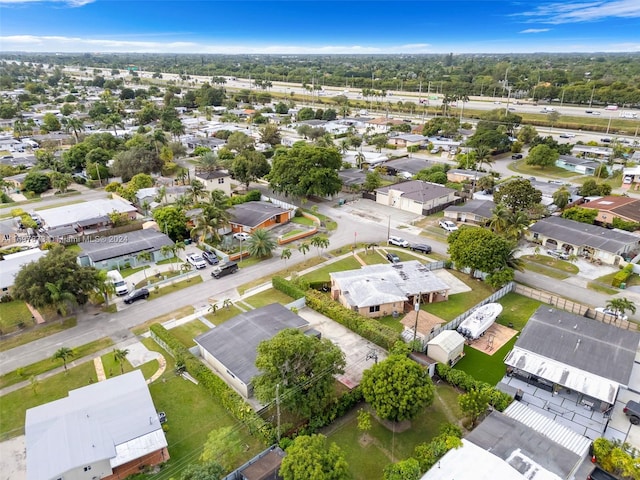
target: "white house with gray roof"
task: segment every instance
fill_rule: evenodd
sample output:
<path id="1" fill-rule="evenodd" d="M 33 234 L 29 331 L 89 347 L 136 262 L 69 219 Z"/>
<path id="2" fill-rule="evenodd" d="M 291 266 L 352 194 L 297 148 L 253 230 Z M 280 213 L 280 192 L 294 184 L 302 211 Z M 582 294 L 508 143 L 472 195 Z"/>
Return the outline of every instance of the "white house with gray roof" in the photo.
<path id="1" fill-rule="evenodd" d="M 450 287 L 425 266 L 416 260 L 391 264 L 379 264 L 364 266 L 361 269 L 330 273 L 332 298 L 348 308 L 355 311 L 364 316 L 373 318 L 383 316 L 413 308 L 413 304 L 421 297 L 421 303 L 430 303 L 447 300 Z"/>
<path id="2" fill-rule="evenodd" d="M 29 263 L 37 261 L 48 253 L 48 251 L 35 248 L 3 256 L 5 257 L 0 262 L 0 297 L 10 293 L 10 291 L 14 283 L 15 277 L 22 268 Z"/>
<path id="3" fill-rule="evenodd" d="M 376 189 L 376 203 L 397 208 L 401 210 L 421 215 L 441 210 L 456 201 L 456 190 L 445 187 L 439 184 L 418 180 L 413 180 Z"/>
<path id="4" fill-rule="evenodd" d="M 126 374 L 70 391 L 67 397 L 29 409 L 26 413 L 25 425 L 27 480 L 89 480 L 99 478 L 105 480 L 117 480 L 138 472 L 146 466 L 157 465 L 169 459 L 166 439 L 145 380 L 139 369 Z"/>

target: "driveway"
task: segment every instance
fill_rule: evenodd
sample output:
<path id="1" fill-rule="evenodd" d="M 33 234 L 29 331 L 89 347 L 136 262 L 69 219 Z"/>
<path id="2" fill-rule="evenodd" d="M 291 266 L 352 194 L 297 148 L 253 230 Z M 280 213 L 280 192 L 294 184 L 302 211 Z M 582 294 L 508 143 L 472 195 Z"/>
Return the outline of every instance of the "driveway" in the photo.
<path id="1" fill-rule="evenodd" d="M 26 457 L 25 436 L 23 435 L 0 443 L 0 480 L 26 480 Z"/>

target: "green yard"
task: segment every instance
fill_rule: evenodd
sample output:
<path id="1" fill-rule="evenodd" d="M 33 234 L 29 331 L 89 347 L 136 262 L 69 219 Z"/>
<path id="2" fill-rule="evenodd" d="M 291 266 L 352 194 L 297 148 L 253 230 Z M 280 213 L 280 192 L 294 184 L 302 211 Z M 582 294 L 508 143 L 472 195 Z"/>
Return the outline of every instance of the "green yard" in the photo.
<path id="1" fill-rule="evenodd" d="M 24 301 L 14 300 L 13 301 L 0 303 L 0 329 L 3 335 L 19 330 L 23 328 L 34 326 L 34 321 L 31 313 Z"/>
<path id="2" fill-rule="evenodd" d="M 362 266 L 352 255 L 343 259 L 320 268 L 303 276 L 303 278 L 309 282 L 329 282 L 330 280 L 329 273 L 343 271 L 358 269 Z"/>
<path id="3" fill-rule="evenodd" d="M 497 301 L 503 306 L 503 310 L 496 322 L 505 326 L 512 324 L 513 328 L 521 332 L 528 320 L 535 311 L 542 303 L 536 300 L 511 292 Z"/>
<path id="4" fill-rule="evenodd" d="M 243 312 L 237 307 L 232 305 L 228 308 L 226 307 L 218 309 L 215 313 L 207 313 L 204 317 L 208 320 L 215 325 L 219 325 Z"/>
<path id="5" fill-rule="evenodd" d="M 59 332 L 69 328 L 75 327 L 77 323 L 75 316 L 62 321 L 36 326 L 24 332 L 8 338 L 2 338 L 0 341 L 0 351 L 5 351 L 16 347 Z"/>
<path id="6" fill-rule="evenodd" d="M 140 335 L 148 331 L 150 326 L 157 323 L 163 323 L 167 321 L 178 319 L 185 317 L 194 313 L 195 311 L 194 306 L 186 306 L 179 309 L 154 318 L 144 323 L 137 326 L 130 331 L 136 335 Z"/>
<path id="7" fill-rule="evenodd" d="M 580 176 L 580 174 L 556 166 L 552 166 L 543 168 L 536 166 L 526 164 L 526 158 L 521 160 L 513 162 L 508 165 L 508 168 L 513 171 L 523 175 L 534 176 L 541 176 L 553 178 L 566 178 Z"/>
<path id="8" fill-rule="evenodd" d="M 120 372 L 127 373 L 133 371 L 134 369 L 127 359 L 123 362 L 122 371 L 119 361 L 117 363 L 113 351 L 102 356 L 101 358 L 105 374 L 107 378 L 109 378 L 123 374 Z M 139 368 L 142 372 L 145 379 L 147 379 L 157 372 L 159 365 L 158 360 L 153 360 L 140 366 Z"/>
<path id="9" fill-rule="evenodd" d="M 446 422 L 458 424 L 462 417 L 457 401 L 458 392 L 447 384 L 441 384 L 436 387 L 436 395 L 433 405 L 427 408 L 416 418 L 412 422 L 411 428 L 407 431 L 395 434 L 380 423 L 372 416 L 372 428 L 365 436 L 357 427 L 357 413 L 359 408 L 354 409 L 344 417 L 325 429 L 324 433 L 343 450 L 345 456 L 355 480 L 377 480 L 383 478 L 383 469 L 385 465 L 411 456 L 416 446 L 429 441 L 439 433 L 440 426 Z"/>
<path id="10" fill-rule="evenodd" d="M 304 217 L 294 217 L 291 219 L 291 223 L 294 223 L 307 226 L 315 226 L 315 223 L 311 219 Z"/>
<path id="11" fill-rule="evenodd" d="M 195 345 L 194 338 L 210 329 L 201 321 L 196 319 L 171 329 L 171 333 L 184 345 L 189 348 Z"/>
<path id="12" fill-rule="evenodd" d="M 448 301 L 422 305 L 421 309 L 433 314 L 447 321 L 449 321 L 473 307 L 489 296 L 494 292 L 492 288 L 483 282 L 471 279 L 469 275 L 453 270 L 448 271 L 473 289 L 471 291 L 457 294 L 450 295 Z"/>
<path id="13" fill-rule="evenodd" d="M 465 344 L 464 351 L 465 355 L 455 366 L 456 369 L 462 370 L 474 377 L 477 380 L 483 381 L 495 386 L 504 376 L 506 369 L 505 365 L 503 361 L 505 356 L 513 347 L 518 337 L 514 337 L 501 348 L 492 355 L 488 355 Z"/>
<path id="14" fill-rule="evenodd" d="M 283 305 L 289 304 L 295 300 L 291 297 L 273 288 L 269 288 L 269 289 L 251 296 L 244 299 L 244 302 L 250 305 L 255 308 L 259 308 L 274 303 L 279 303 Z"/>
<path id="15" fill-rule="evenodd" d="M 376 252 L 359 252 L 358 254 L 359 258 L 363 260 L 367 265 L 380 264 L 387 264 L 390 262 L 386 258 L 385 254 L 380 250 L 376 249 Z"/>

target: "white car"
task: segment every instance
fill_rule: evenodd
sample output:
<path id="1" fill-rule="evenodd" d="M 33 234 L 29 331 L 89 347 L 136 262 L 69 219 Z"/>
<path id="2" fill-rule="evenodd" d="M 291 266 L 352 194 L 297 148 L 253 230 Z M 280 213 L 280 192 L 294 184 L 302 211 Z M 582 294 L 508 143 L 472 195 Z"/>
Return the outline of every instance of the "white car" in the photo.
<path id="1" fill-rule="evenodd" d="M 187 261 L 197 269 L 201 269 L 206 267 L 207 265 L 202 256 L 198 254 L 188 254 L 186 257 Z"/>
<path id="2" fill-rule="evenodd" d="M 246 241 L 250 238 L 250 234 L 249 234 L 245 232 L 237 232 L 233 234 L 233 238 L 242 241 Z"/>
<path id="3" fill-rule="evenodd" d="M 388 240 L 388 243 L 394 245 L 406 248 L 409 247 L 409 242 L 405 240 L 400 237 L 394 236 L 390 236 Z"/>
<path id="4" fill-rule="evenodd" d="M 611 316 L 618 320 L 627 321 L 629 316 L 621 314 L 619 311 L 610 309 L 606 307 L 599 307 L 594 310 L 607 316 Z"/>
<path id="5" fill-rule="evenodd" d="M 440 220 L 439 223 L 440 227 L 449 232 L 457 231 L 458 229 L 457 225 L 453 222 L 449 220 Z"/>

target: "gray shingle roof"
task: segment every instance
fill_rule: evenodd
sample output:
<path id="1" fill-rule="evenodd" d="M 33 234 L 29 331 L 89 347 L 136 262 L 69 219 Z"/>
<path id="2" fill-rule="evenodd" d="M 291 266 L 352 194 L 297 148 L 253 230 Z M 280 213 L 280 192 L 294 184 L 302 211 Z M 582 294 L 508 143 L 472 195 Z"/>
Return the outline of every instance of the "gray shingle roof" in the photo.
<path id="1" fill-rule="evenodd" d="M 93 262 L 97 262 L 126 255 L 134 255 L 143 252 L 151 252 L 156 251 L 167 245 L 173 245 L 174 243 L 168 236 L 161 232 L 151 229 L 144 229 L 120 234 L 113 236 L 105 236 L 89 242 L 82 242 L 78 244 L 82 251 L 80 256 L 85 255 L 89 257 Z"/>
<path id="2" fill-rule="evenodd" d="M 233 206 L 228 210 L 231 216 L 231 223 L 242 225 L 251 228 L 255 228 L 270 218 L 288 211 L 270 203 L 259 201 L 253 201 Z"/>
<path id="3" fill-rule="evenodd" d="M 605 228 L 559 217 L 552 216 L 540 220 L 530 227 L 531 232 L 538 233 L 558 241 L 578 246 L 588 246 L 603 251 L 615 254 L 624 251 L 625 247 L 640 244 L 640 236 L 627 232 L 621 230 Z"/>
<path id="4" fill-rule="evenodd" d="M 446 212 L 450 211 L 455 212 L 472 213 L 480 216 L 484 218 L 491 218 L 493 214 L 492 212 L 495 207 L 495 203 L 490 200 L 471 200 L 466 203 L 462 205 L 458 206 L 453 206 L 449 207 L 444 211 Z"/>
<path id="5" fill-rule="evenodd" d="M 638 348 L 640 334 L 634 331 L 624 330 L 614 326 L 546 306 L 540 306 L 529 320 L 521 333 L 515 346 L 553 360 L 622 384 L 627 386 Z"/>
<path id="6" fill-rule="evenodd" d="M 259 372 L 255 365 L 258 344 L 262 341 L 271 339 L 282 330 L 289 328 L 295 328 L 299 329 L 308 326 L 308 322 L 281 305 L 275 303 L 264 307 L 242 313 L 211 330 L 195 338 L 196 342 L 219 361 L 231 372 L 243 382 L 248 385 Z"/>
<path id="7" fill-rule="evenodd" d="M 391 190 L 402 192 L 402 197 L 420 202 L 424 202 L 447 196 L 456 191 L 438 184 L 417 180 L 413 180 L 376 189 L 376 192 L 386 194 Z"/>

